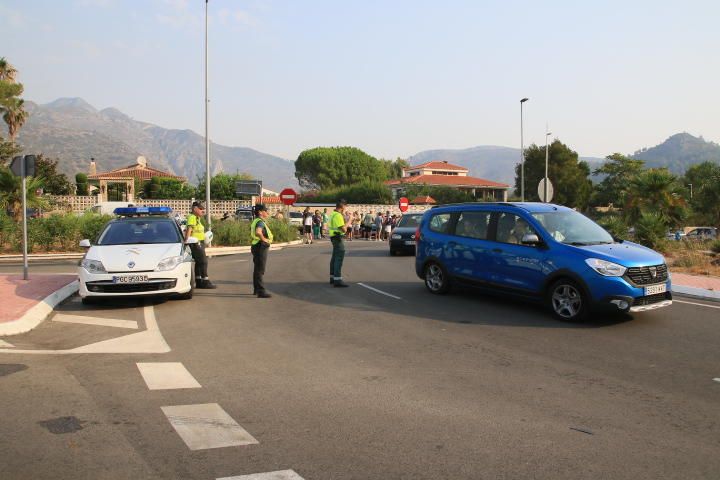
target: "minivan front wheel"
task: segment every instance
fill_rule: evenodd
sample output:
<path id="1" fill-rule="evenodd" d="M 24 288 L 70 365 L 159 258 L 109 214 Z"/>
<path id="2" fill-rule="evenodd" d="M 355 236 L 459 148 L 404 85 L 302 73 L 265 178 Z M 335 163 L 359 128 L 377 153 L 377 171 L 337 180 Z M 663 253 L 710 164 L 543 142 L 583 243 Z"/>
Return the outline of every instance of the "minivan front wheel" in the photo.
<path id="1" fill-rule="evenodd" d="M 588 311 L 588 300 L 587 296 L 579 285 L 573 281 L 568 279 L 561 279 L 553 284 L 549 293 L 549 302 L 555 317 L 563 321 L 575 322 L 582 321 L 587 317 Z"/>
<path id="2" fill-rule="evenodd" d="M 425 285 L 430 292 L 436 294 L 444 294 L 449 291 L 450 283 L 446 270 L 438 263 L 432 262 L 425 266 L 424 275 Z"/>

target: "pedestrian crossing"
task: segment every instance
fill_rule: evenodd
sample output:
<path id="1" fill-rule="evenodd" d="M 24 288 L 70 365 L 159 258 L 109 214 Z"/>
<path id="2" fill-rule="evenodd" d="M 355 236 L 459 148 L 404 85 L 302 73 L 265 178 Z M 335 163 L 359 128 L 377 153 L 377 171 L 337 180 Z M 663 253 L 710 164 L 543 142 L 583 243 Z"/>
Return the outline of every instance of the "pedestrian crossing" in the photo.
<path id="1" fill-rule="evenodd" d="M 281 471 L 277 471 L 238 476 L 218 478 L 217 480 L 304 480 L 302 477 L 292 470 L 285 470 Z"/>
<path id="2" fill-rule="evenodd" d="M 197 381 L 180 362 L 158 362 L 156 363 L 138 363 L 136 364 L 145 382 L 150 390 L 165 390 L 172 389 L 201 388 L 201 386 Z"/>

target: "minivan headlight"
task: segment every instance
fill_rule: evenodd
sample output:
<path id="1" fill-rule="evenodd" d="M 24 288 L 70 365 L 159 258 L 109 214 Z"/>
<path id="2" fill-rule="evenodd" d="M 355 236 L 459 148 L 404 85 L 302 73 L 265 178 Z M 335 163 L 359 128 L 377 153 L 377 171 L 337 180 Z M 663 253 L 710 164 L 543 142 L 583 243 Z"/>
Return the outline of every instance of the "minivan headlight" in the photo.
<path id="1" fill-rule="evenodd" d="M 90 273 L 94 274 L 103 273 L 107 273 L 105 268 L 101 261 L 95 260 L 83 259 L 81 262 L 81 266 L 86 269 Z"/>
<path id="2" fill-rule="evenodd" d="M 608 276 L 619 277 L 624 275 L 627 269 L 623 266 L 615 263 L 600 259 L 594 258 L 590 258 L 585 260 L 587 265 L 598 273 L 604 276 Z"/>
<path id="3" fill-rule="evenodd" d="M 183 256 L 175 256 L 171 257 L 168 257 L 160 261 L 156 267 L 156 271 L 166 271 L 171 270 L 177 267 L 183 260 Z"/>

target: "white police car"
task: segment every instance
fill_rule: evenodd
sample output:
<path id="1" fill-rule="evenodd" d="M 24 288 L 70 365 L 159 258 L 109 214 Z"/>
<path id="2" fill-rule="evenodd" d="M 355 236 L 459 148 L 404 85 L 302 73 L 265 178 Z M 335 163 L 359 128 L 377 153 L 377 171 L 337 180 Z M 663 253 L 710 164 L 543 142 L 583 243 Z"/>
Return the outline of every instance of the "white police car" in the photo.
<path id="1" fill-rule="evenodd" d="M 96 299 L 114 297 L 159 295 L 173 295 L 188 299 L 193 297 L 193 263 L 191 255 L 183 240 L 183 236 L 177 223 L 167 215 L 171 213 L 170 207 L 129 207 L 114 209 L 118 217 L 107 224 L 99 236 L 96 244 L 92 245 L 88 239 L 80 241 L 80 246 L 88 249 L 78 268 L 79 280 L 79 293 L 84 304 Z M 192 236 L 187 243 L 198 242 Z"/>

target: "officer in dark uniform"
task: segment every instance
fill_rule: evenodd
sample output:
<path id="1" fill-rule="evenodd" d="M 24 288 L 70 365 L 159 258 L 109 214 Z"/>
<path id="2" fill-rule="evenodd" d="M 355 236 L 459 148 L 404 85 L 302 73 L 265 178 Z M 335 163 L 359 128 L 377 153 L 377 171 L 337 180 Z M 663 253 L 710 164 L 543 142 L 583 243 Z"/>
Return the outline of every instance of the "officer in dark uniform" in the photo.
<path id="1" fill-rule="evenodd" d="M 253 272 L 253 293 L 259 298 L 269 298 L 272 296 L 266 291 L 263 280 L 269 250 L 273 240 L 273 235 L 268 225 L 267 221 L 269 214 L 264 204 L 257 204 L 254 208 L 254 214 L 256 218 L 251 222 L 250 231 L 252 240 L 251 249 L 254 267 Z"/>
<path id="2" fill-rule="evenodd" d="M 192 212 L 188 215 L 186 223 L 185 240 L 191 237 L 197 238 L 198 242 L 189 245 L 191 250 L 192 256 L 195 262 L 195 278 L 196 288 L 203 289 L 213 289 L 218 288 L 209 280 L 207 271 L 208 261 L 205 251 L 205 230 L 201 220 L 204 213 L 204 207 L 201 202 L 197 201 L 192 203 Z"/>

